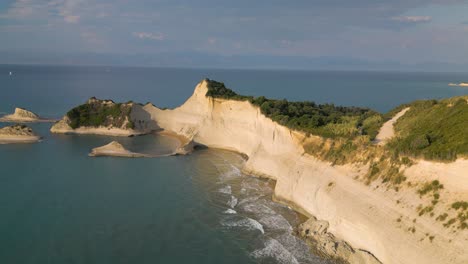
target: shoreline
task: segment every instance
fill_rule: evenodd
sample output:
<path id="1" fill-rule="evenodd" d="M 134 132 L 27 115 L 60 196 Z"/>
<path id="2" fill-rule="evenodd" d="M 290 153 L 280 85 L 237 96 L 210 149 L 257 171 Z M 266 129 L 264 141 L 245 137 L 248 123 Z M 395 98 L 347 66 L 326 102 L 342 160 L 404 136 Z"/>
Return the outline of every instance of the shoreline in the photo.
<path id="1" fill-rule="evenodd" d="M 115 128 L 97 127 L 98 128 L 92 127 L 81 127 L 77 129 L 57 129 L 52 127 L 50 132 L 56 134 L 67 134 L 90 135 L 110 136 L 119 137 L 125 137 L 140 136 L 145 135 L 151 133 L 150 131 L 145 131 L 127 130 Z"/>
<path id="2" fill-rule="evenodd" d="M 177 142 L 173 149 L 172 153 L 153 155 L 135 152 L 130 151 L 124 148 L 121 144 L 116 141 L 112 141 L 112 142 L 104 146 L 98 147 L 92 149 L 88 156 L 93 157 L 102 157 L 106 156 L 111 157 L 139 158 L 156 158 L 173 156 L 178 155 L 182 155 L 179 150 L 190 144 L 190 140 L 182 136 L 177 134 L 170 131 L 158 131 L 153 134 L 164 136 L 173 139 Z M 107 136 L 106 134 L 102 136 Z"/>
<path id="3" fill-rule="evenodd" d="M 5 116 L 0 118 L 0 122 L 11 123 L 53 123 L 59 121 L 59 119 L 27 119 L 9 118 Z"/>
<path id="4" fill-rule="evenodd" d="M 314 216 L 327 226 L 325 233 L 319 233 L 328 239 L 328 232 L 339 241 L 347 241 L 341 244 L 345 249 L 351 247 L 350 252 L 358 251 L 363 253 L 355 257 L 346 254 L 346 260 L 355 263 L 375 263 L 375 258 L 384 263 L 463 263 L 468 260 L 468 252 L 463 252 L 463 231 L 453 233 L 434 218 L 418 215 L 418 205 L 425 206 L 426 200 L 419 198 L 416 190 L 425 183 L 425 179 L 413 182 L 411 186 L 403 186 L 398 190 L 387 188 L 384 182 L 376 181 L 368 186 L 361 180 L 369 170 L 369 164 L 356 163 L 345 165 L 334 165 L 306 154 L 303 146 L 306 135 L 278 124 L 262 114 L 259 108 L 246 101 L 211 98 L 206 96 L 208 90 L 206 80 L 197 85 L 192 96 L 177 108 L 164 110 L 147 104 L 143 108 L 148 118 L 147 122 L 182 135 L 208 147 L 231 150 L 249 156 L 242 171 L 258 176 L 275 180 L 274 199 L 282 201 L 308 216 Z M 452 200 L 446 200 L 439 203 L 436 217 Z M 447 188 L 440 194 L 446 198 L 454 192 Z M 370 262 L 359 262 L 363 254 L 368 256 L 363 259 Z"/>
<path id="5" fill-rule="evenodd" d="M 0 135 L 0 144 L 17 144 L 26 143 L 24 144 L 31 143 L 36 143 L 40 141 L 41 141 L 42 137 L 38 136 L 10 136 Z"/>

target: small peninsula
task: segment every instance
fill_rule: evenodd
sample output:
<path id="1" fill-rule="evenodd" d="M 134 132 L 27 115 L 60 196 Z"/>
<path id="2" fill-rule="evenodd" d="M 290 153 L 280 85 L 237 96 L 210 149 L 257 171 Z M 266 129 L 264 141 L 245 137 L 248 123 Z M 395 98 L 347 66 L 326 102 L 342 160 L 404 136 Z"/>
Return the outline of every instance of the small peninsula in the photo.
<path id="1" fill-rule="evenodd" d="M 117 104 L 111 101 L 92 99 L 86 104 L 73 109 L 52 128 L 52 132 L 62 133 L 86 131 L 109 136 L 109 130 L 118 129 L 128 134 L 162 130 L 173 135 L 177 135 L 190 147 L 196 144 L 242 153 L 247 159 L 242 169 L 244 173 L 275 180 L 273 200 L 286 204 L 309 218 L 299 229 L 299 235 L 305 238 L 312 247 L 322 255 L 348 263 L 391 263 L 406 264 L 423 263 L 436 264 L 441 263 L 456 264 L 467 263 L 466 239 L 468 235 L 468 127 L 468 95 L 438 100 L 421 100 L 399 106 L 384 115 L 368 108 L 339 106 L 309 102 L 297 102 L 240 95 L 228 88 L 223 83 L 205 79 L 198 84 L 190 98 L 176 109 L 162 109 L 150 104 L 142 105 L 133 103 Z M 125 152 L 119 145 L 117 150 Z"/>
<path id="2" fill-rule="evenodd" d="M 14 126 L 9 126 L 1 128 L 0 129 L 0 144 L 21 143 L 31 143 L 38 142 L 41 138 L 41 137 L 35 134 L 32 129 L 24 125 L 12 125 Z"/>
<path id="3" fill-rule="evenodd" d="M 15 110 L 13 114 L 3 116 L 0 119 L 1 122 L 12 122 L 19 123 L 38 122 L 52 122 L 55 120 L 41 118 L 36 114 L 26 109 L 22 108 L 15 108 Z"/>
<path id="4" fill-rule="evenodd" d="M 146 157 L 148 156 L 144 154 L 136 153 L 132 152 L 124 148 L 120 143 L 116 141 L 113 141 L 105 146 L 94 148 L 89 155 L 93 157 L 104 156 L 126 157 L 134 158 L 137 157 Z"/>

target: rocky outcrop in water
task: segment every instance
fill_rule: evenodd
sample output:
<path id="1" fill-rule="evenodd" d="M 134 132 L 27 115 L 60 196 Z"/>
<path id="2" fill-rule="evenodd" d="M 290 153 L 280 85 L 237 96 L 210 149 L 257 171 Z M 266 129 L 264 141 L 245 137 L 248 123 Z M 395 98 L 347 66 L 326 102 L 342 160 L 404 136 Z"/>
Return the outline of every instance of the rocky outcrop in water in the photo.
<path id="1" fill-rule="evenodd" d="M 0 128 L 0 143 L 25 143 L 36 142 L 40 140 L 40 137 L 34 133 L 32 129 L 27 126 L 23 125 L 12 125 L 14 126 L 3 127 L 5 128 Z"/>
<path id="2" fill-rule="evenodd" d="M 116 141 L 113 141 L 105 146 L 94 148 L 89 155 L 94 157 L 101 156 L 106 156 L 127 157 L 133 157 L 131 158 L 140 157 L 144 157 L 147 155 L 132 152 L 124 148 L 124 146 L 120 144 L 120 143 Z"/>
<path id="3" fill-rule="evenodd" d="M 138 128 L 135 124 L 135 118 L 132 118 L 132 112 L 135 107 L 140 106 L 131 102 L 125 103 L 116 103 L 111 100 L 102 100 L 92 97 L 85 103 L 70 110 L 62 119 L 52 126 L 50 132 L 55 133 L 91 134 L 118 136 L 129 136 L 140 135 L 148 133 L 152 130 L 149 129 L 141 129 L 139 125 Z"/>
<path id="4" fill-rule="evenodd" d="M 32 112 L 22 108 L 15 108 L 14 114 L 7 115 L 1 118 L 1 121 L 20 122 L 30 122 L 39 121 L 40 117 L 36 114 Z"/>

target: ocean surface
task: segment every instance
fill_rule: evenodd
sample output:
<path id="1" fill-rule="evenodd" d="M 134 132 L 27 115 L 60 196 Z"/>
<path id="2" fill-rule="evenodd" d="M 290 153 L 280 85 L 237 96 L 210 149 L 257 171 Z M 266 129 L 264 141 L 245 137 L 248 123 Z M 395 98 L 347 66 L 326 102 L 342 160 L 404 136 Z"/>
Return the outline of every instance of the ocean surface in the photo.
<path id="1" fill-rule="evenodd" d="M 133 151 L 154 154 L 168 153 L 173 145 L 172 139 L 157 135 L 129 138 L 117 138 L 98 136 L 53 135 L 48 132 L 51 124 L 41 123 L 30 125 L 44 139 L 36 144 L 0 145 L 0 263 L 288 263 L 328 263 L 310 252 L 306 244 L 295 235 L 295 227 L 304 219 L 287 207 L 273 202 L 271 198 L 274 182 L 245 175 L 240 172 L 244 159 L 239 155 L 228 151 L 204 149 L 187 156 L 156 158 L 129 159 L 121 158 L 93 158 L 86 156 L 92 148 L 117 140 Z M 468 88 L 450 87 L 447 83 L 468 81 L 468 74 L 434 73 L 334 72 L 213 70 L 142 68 L 29 66 L 1 65 L 0 70 L 0 114 L 11 113 L 16 106 L 27 108 L 43 116 L 58 118 L 71 108 L 86 101 L 91 96 L 118 101 L 150 102 L 163 107 L 176 107 L 189 97 L 198 81 L 206 77 L 225 82 L 227 86 L 242 94 L 302 100 L 369 107 L 384 113 L 399 104 L 414 100 L 448 97 L 467 94 Z M 0 123 L 1 128 L 9 123 Z"/>

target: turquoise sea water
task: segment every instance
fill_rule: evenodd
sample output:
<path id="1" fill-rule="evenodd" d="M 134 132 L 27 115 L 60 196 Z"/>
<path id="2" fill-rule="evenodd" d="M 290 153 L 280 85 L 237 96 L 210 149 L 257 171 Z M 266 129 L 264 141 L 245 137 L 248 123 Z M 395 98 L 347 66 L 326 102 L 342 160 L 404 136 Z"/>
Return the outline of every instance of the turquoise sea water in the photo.
<path id="1" fill-rule="evenodd" d="M 299 216 L 288 208 L 271 201 L 272 182 L 258 179 L 239 173 L 244 159 L 237 154 L 219 150 L 202 150 L 188 156 L 145 159 L 105 158 L 91 158 L 86 156 L 92 148 L 103 145 L 115 139 L 110 137 L 53 135 L 48 132 L 50 124 L 43 123 L 30 125 L 45 139 L 38 144 L 0 145 L 0 263 L 326 263 L 310 253 L 305 243 L 296 237 L 293 230 L 301 220 Z M 371 107 L 380 111 L 386 111 L 398 104 L 420 98 L 436 98 L 467 94 L 466 88 L 446 86 L 450 82 L 468 81 L 468 76 L 463 74 L 314 72 L 209 70 L 135 68 L 75 67 L 16 66 L 0 66 L 0 113 L 11 112 L 15 106 L 26 107 L 46 117 L 60 117 L 69 109 L 92 96 L 123 101 L 152 102 L 156 105 L 172 107 L 179 105 L 191 94 L 196 83 L 206 77 L 224 81 L 227 85 L 240 93 L 273 97 Z M 145 153 L 158 154 L 169 152 L 172 139 L 154 135 L 140 137 L 116 139 L 132 150 Z"/>

